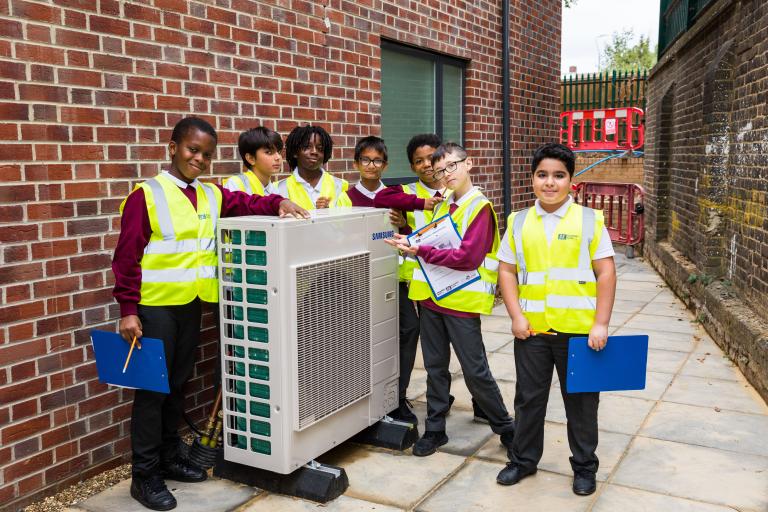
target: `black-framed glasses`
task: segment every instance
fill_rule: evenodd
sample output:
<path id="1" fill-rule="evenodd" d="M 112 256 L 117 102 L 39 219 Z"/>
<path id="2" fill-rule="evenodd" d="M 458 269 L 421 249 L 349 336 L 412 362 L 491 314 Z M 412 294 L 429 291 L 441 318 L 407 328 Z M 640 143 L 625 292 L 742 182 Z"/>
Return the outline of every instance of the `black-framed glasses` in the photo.
<path id="1" fill-rule="evenodd" d="M 465 161 L 468 158 L 466 157 L 458 161 L 450 162 L 446 164 L 445 168 L 439 169 L 434 169 L 432 176 L 435 180 L 439 180 L 443 178 L 447 174 L 452 174 L 458 168 L 458 164 Z"/>
<path id="2" fill-rule="evenodd" d="M 367 157 L 362 157 L 359 161 L 362 166 L 367 167 L 372 164 L 375 168 L 381 168 L 386 162 L 382 159 L 378 158 L 374 159 L 371 159 Z"/>

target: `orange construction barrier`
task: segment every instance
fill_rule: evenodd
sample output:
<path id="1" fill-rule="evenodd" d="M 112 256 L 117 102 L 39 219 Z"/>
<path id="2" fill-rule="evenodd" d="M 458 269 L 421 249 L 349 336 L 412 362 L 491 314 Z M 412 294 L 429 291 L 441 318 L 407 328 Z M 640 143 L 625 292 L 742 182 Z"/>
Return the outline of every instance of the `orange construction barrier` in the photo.
<path id="1" fill-rule="evenodd" d="M 575 201 L 579 204 L 603 211 L 606 227 L 613 242 L 628 246 L 626 253 L 628 258 L 634 257 L 634 246 L 642 242 L 644 234 L 644 207 L 643 203 L 644 191 L 640 185 L 629 183 L 608 183 L 582 182 L 573 186 Z"/>
<path id="2" fill-rule="evenodd" d="M 567 111 L 560 114 L 561 122 L 560 141 L 575 151 L 612 151 L 619 150 L 632 151 L 644 146 L 644 133 L 643 110 L 635 107 L 625 108 Z"/>

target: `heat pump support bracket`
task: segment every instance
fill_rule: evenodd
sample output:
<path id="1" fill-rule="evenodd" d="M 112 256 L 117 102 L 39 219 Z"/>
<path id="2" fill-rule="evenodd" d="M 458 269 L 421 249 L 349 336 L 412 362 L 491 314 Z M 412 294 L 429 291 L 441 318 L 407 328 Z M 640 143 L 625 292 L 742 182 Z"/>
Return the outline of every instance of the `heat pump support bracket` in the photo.
<path id="1" fill-rule="evenodd" d="M 386 415 L 384 418 L 362 431 L 353 438 L 354 441 L 363 444 L 403 451 L 409 448 L 418 440 L 419 436 L 418 428 L 412 424 L 395 420 Z"/>
<path id="2" fill-rule="evenodd" d="M 347 474 L 343 468 L 318 463 L 313 461 L 289 474 L 282 474 L 224 460 L 220 453 L 213 472 L 215 476 L 262 489 L 267 491 L 323 503 L 333 500 L 345 492 L 349 485 Z"/>

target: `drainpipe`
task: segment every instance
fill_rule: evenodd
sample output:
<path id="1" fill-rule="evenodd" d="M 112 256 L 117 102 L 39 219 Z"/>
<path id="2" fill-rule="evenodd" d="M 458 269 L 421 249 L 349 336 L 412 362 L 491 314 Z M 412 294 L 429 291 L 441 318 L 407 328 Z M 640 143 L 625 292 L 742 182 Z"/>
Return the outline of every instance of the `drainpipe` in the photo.
<path id="1" fill-rule="evenodd" d="M 502 179 L 503 183 L 503 205 L 504 221 L 508 218 L 511 212 L 511 177 L 510 118 L 510 0 L 502 0 L 502 89 L 503 99 L 502 106 L 503 110 L 502 115 L 502 147 L 503 169 Z"/>

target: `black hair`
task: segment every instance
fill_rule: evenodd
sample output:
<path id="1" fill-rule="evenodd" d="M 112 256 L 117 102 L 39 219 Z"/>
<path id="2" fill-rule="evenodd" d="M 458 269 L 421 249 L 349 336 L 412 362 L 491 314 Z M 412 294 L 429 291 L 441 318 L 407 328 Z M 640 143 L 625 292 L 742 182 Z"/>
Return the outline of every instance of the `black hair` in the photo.
<path id="1" fill-rule="evenodd" d="M 218 137 L 216 132 L 212 125 L 203 119 L 198 117 L 190 116 L 182 119 L 174 126 L 171 137 L 171 141 L 175 142 L 178 145 L 188 133 L 194 129 L 196 129 L 208 134 L 217 142 Z"/>
<path id="2" fill-rule="evenodd" d="M 382 154 L 384 162 L 388 162 L 388 154 L 385 142 L 382 138 L 375 136 L 368 136 L 359 140 L 356 145 L 354 151 L 354 161 L 359 162 L 362 152 L 369 149 L 374 150 Z"/>
<path id="3" fill-rule="evenodd" d="M 333 140 L 326 130 L 318 126 L 306 125 L 308 126 L 298 126 L 293 129 L 288 136 L 285 144 L 286 154 L 286 159 L 292 171 L 297 165 L 297 159 L 296 155 L 304 148 L 308 146 L 313 135 L 317 135 L 321 140 L 323 148 L 323 164 L 327 163 L 331 156 L 333 147 Z"/>
<path id="4" fill-rule="evenodd" d="M 531 172 L 534 173 L 542 160 L 549 158 L 561 161 L 565 166 L 570 176 L 573 177 L 575 170 L 575 156 L 572 150 L 566 146 L 558 143 L 546 143 L 535 150 L 532 160 Z"/>
<path id="5" fill-rule="evenodd" d="M 264 148 L 279 152 L 283 150 L 283 142 L 280 134 L 265 127 L 256 127 L 243 132 L 240 134 L 238 142 L 238 150 L 245 166 L 250 169 L 251 167 L 246 158 L 246 154 L 250 154 L 255 157 L 258 150 Z"/>
<path id="6" fill-rule="evenodd" d="M 421 134 L 413 136 L 410 140 L 407 146 L 407 156 L 410 164 L 413 164 L 413 155 L 417 149 L 423 146 L 430 146 L 436 148 L 442 144 L 441 138 L 437 135 L 432 133 L 433 134 Z"/>
<path id="7" fill-rule="evenodd" d="M 453 142 L 446 142 L 446 143 L 439 145 L 431 157 L 431 162 L 433 166 L 438 161 L 445 158 L 450 155 L 456 156 L 460 159 L 467 159 L 467 151 L 460 145 Z"/>

